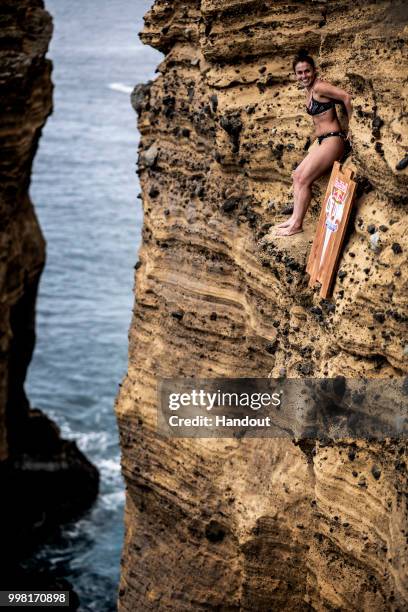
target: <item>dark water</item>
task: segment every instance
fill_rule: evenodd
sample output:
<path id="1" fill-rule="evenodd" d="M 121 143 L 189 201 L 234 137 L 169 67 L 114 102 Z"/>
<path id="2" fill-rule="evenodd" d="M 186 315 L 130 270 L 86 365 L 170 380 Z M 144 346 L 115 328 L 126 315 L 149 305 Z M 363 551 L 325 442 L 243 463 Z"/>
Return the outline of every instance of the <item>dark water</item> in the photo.
<path id="1" fill-rule="evenodd" d="M 133 266 L 137 258 L 142 218 L 135 167 L 138 139 L 135 114 L 129 103 L 129 92 L 135 84 L 152 78 L 162 54 L 142 45 L 137 35 L 142 26 L 142 16 L 152 3 L 148 0 L 48 0 L 45 5 L 54 18 L 55 31 L 49 54 L 54 63 L 54 114 L 47 122 L 35 161 L 31 193 L 47 243 L 47 265 L 41 281 L 37 312 L 37 344 L 27 383 L 27 390 L 33 406 L 41 408 L 58 423 L 65 437 L 76 440 L 79 446 L 101 471 L 101 494 L 93 510 L 78 523 L 64 528 L 60 541 L 52 543 L 38 553 L 35 562 L 39 567 L 47 567 L 70 580 L 81 599 L 81 610 L 107 611 L 116 609 L 115 605 L 123 531 L 124 488 L 120 472 L 118 436 L 113 407 L 118 385 L 126 370 L 128 330 L 133 302 Z"/>

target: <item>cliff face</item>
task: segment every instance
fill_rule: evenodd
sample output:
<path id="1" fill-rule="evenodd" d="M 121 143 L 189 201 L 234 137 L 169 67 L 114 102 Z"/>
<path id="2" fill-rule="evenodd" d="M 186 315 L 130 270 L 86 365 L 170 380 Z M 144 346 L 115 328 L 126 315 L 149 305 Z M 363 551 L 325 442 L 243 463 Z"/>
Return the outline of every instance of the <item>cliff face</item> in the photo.
<path id="1" fill-rule="evenodd" d="M 2 119 L 0 141 L 0 429 L 0 477 L 2 496 L 0 522 L 1 558 L 7 565 L 7 572 L 2 574 L 2 585 L 22 586 L 16 580 L 15 570 L 22 554 L 33 543 L 42 539 L 47 532 L 61 521 L 71 519 L 94 500 L 98 487 L 98 473 L 73 443 L 60 439 L 58 427 L 39 410 L 31 410 L 24 389 L 24 381 L 35 343 L 35 306 L 38 284 L 45 259 L 45 242 L 28 192 L 33 161 L 43 126 L 52 108 L 51 62 L 45 58 L 52 31 L 52 21 L 41 0 L 3 0 L 0 4 L 0 102 Z"/>
<path id="2" fill-rule="evenodd" d="M 38 282 L 45 258 L 45 243 L 28 194 L 32 161 L 37 147 L 42 127 L 52 108 L 51 64 L 44 58 L 51 37 L 52 29 L 51 17 L 45 10 L 42 2 L 31 0 L 15 2 L 11 0 L 0 3 L 0 95 L 2 114 L 2 126 L 0 148 L 0 210 L 1 226 L 0 233 L 2 248 L 0 267 L 1 297 L 1 337 L 0 458 L 5 459 L 8 454 L 8 445 L 18 421 L 28 411 L 28 403 L 24 393 L 23 383 L 34 345 L 34 308 Z"/>
<path id="3" fill-rule="evenodd" d="M 136 305 L 130 331 L 129 370 L 116 401 L 127 490 L 126 527 L 119 609 L 221 610 L 404 610 L 408 601 L 407 567 L 406 442 L 349 442 L 300 448 L 289 440 L 166 440 L 156 434 L 157 379 L 176 377 L 358 376 L 379 377 L 401 376 L 408 371 L 406 170 L 400 162 L 406 155 L 406 92 L 403 88 L 408 16 L 404 2 L 358 1 L 283 2 L 191 0 L 187 2 L 157 0 L 146 16 L 142 40 L 166 53 L 154 83 L 136 89 L 133 98 L 142 137 L 138 160 L 144 208 L 143 242 L 136 274 Z M 280 211 L 291 199 L 291 171 L 304 157 L 312 134 L 303 99 L 291 74 L 291 55 L 305 45 L 317 59 L 323 77 L 353 93 L 354 114 L 352 121 L 353 154 L 346 162 L 358 175 L 358 197 L 331 302 L 320 301 L 318 293 L 307 288 L 306 260 L 328 176 L 317 182 L 304 233 L 288 239 L 273 240 L 268 228 L 282 219 Z"/>

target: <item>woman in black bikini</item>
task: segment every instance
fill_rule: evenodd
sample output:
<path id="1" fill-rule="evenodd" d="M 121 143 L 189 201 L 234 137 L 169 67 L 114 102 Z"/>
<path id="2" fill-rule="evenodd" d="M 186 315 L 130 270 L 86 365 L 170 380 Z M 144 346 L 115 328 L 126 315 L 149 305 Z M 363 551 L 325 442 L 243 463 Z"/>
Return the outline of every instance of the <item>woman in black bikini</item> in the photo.
<path id="1" fill-rule="evenodd" d="M 345 91 L 318 78 L 313 58 L 303 50 L 298 53 L 293 62 L 293 67 L 297 80 L 305 88 L 307 100 L 306 110 L 313 118 L 318 145 L 312 148 L 306 157 L 295 170 L 293 174 L 294 206 L 292 216 L 286 221 L 278 225 L 276 235 L 289 236 L 301 232 L 303 220 L 312 196 L 311 189 L 313 182 L 325 173 L 333 165 L 334 161 L 341 159 L 349 142 L 346 142 L 348 137 L 342 129 L 336 114 L 335 104 L 343 103 L 346 110 L 349 122 L 352 114 L 351 96 Z"/>

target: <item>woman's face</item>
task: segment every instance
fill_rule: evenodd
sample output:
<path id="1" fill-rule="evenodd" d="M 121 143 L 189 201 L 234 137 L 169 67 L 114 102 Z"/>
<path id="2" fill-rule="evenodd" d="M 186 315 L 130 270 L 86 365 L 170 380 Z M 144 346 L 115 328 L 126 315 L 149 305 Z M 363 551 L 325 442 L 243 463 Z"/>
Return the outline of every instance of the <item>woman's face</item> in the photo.
<path id="1" fill-rule="evenodd" d="M 298 62 L 295 67 L 295 74 L 298 81 L 303 87 L 308 87 L 313 83 L 315 76 L 315 71 L 311 65 L 307 62 L 303 61 L 304 62 Z"/>

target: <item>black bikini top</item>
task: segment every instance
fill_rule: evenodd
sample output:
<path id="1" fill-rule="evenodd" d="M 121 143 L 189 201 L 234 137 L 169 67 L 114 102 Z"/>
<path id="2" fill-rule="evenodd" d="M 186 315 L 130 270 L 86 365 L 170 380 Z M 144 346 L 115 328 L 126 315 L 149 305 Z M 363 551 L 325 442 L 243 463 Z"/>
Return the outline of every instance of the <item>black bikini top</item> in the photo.
<path id="1" fill-rule="evenodd" d="M 307 113 L 312 116 L 321 114 L 326 111 L 330 109 L 335 107 L 335 101 L 331 100 L 328 102 L 320 102 L 314 99 L 312 94 L 311 100 L 308 107 L 306 107 Z"/>

